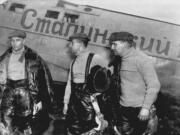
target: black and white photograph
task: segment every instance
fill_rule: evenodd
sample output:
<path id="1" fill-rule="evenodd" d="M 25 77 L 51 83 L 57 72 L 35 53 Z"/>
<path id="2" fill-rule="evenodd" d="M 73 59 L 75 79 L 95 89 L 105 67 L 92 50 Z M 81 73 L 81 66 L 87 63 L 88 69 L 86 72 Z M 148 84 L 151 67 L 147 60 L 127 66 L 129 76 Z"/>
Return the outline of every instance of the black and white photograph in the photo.
<path id="1" fill-rule="evenodd" d="M 87 0 L 0 0 L 0 135 L 180 135 L 180 0 Z"/>

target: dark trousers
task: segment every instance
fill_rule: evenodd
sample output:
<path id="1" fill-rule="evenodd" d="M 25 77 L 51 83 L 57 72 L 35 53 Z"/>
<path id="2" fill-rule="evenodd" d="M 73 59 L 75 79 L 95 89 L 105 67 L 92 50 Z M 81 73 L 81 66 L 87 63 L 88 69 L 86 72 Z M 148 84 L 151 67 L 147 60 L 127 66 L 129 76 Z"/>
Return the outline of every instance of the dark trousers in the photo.
<path id="1" fill-rule="evenodd" d="M 32 135 L 43 135 L 46 130 L 47 130 L 49 126 L 50 120 L 49 116 L 46 110 L 42 110 L 40 111 L 39 111 L 35 118 L 34 117 L 31 123 L 32 133 Z"/>
<path id="2" fill-rule="evenodd" d="M 33 102 L 31 96 L 28 91 L 29 90 L 27 87 L 27 81 L 26 79 L 22 80 L 16 80 L 16 81 L 7 79 L 7 88 L 4 90 L 3 97 L 1 105 L 2 120 L 4 123 L 8 123 L 12 124 L 10 125 L 12 129 L 13 135 L 19 134 L 30 130 L 29 129 L 30 127 L 32 131 L 32 135 L 42 135 L 47 128 L 48 128 L 50 119 L 48 114 L 47 110 L 43 109 L 38 112 L 35 116 L 32 116 L 33 104 Z"/>
<path id="3" fill-rule="evenodd" d="M 69 132 L 74 135 L 79 135 L 88 131 L 92 129 L 97 126 L 96 122 L 95 121 L 95 112 L 92 105 L 91 101 L 90 96 L 86 91 L 83 86 L 85 85 L 83 84 L 73 84 L 71 97 L 70 100 L 68 112 L 67 117 L 67 124 L 68 132 Z"/>
<path id="4" fill-rule="evenodd" d="M 123 134 L 121 135 L 142 135 L 145 131 L 146 130 L 148 121 L 143 121 L 139 120 L 138 115 L 140 111 L 141 108 L 125 107 L 122 106 L 121 109 L 120 117 L 120 121 L 118 125 L 118 127 L 119 131 Z"/>

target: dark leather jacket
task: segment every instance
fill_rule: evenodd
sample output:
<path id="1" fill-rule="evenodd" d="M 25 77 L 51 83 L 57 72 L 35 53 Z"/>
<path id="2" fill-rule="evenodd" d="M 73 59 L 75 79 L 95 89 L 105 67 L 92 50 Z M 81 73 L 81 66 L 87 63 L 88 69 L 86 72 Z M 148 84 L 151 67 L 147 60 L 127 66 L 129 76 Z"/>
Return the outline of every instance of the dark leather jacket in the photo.
<path id="1" fill-rule="evenodd" d="M 48 110 L 50 107 L 52 102 L 53 102 L 52 79 L 50 72 L 47 66 L 42 58 L 35 52 L 31 49 L 25 46 L 25 50 L 22 57 L 25 57 L 25 68 L 27 81 L 26 86 L 27 84 L 26 88 L 29 90 L 30 96 L 32 99 L 34 103 L 38 103 L 40 100 L 42 103 L 42 108 L 46 110 Z M 12 98 L 12 96 L 8 96 L 5 94 L 8 94 L 6 90 L 7 89 L 9 89 L 8 83 L 6 86 L 5 84 L 5 88 L 2 100 L 1 106 L 1 113 L 8 110 L 9 109 L 13 107 L 8 105 L 8 103 L 12 100 L 7 98 Z M 9 60 L 10 55 L 12 51 L 12 50 L 11 46 L 0 58 L 0 63 L 5 60 L 5 64 L 7 64 Z M 30 98 L 26 97 L 28 98 L 24 98 L 29 100 Z M 6 110 L 2 110 L 3 108 Z M 13 93 L 9 94 L 10 95 Z"/>

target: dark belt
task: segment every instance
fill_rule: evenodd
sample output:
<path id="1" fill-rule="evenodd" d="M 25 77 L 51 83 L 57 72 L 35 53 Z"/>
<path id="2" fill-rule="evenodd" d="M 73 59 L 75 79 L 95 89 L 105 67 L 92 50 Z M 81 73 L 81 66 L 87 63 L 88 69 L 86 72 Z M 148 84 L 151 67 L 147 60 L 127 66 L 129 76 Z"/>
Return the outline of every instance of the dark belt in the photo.
<path id="1" fill-rule="evenodd" d="M 79 91 L 83 91 L 81 90 L 85 87 L 85 83 L 73 83 L 72 81 L 72 88 Z"/>
<path id="2" fill-rule="evenodd" d="M 88 90 L 85 83 L 76 83 L 72 82 L 72 93 L 79 93 L 81 95 L 89 95 Z"/>
<path id="3" fill-rule="evenodd" d="M 27 79 L 17 80 L 15 80 L 7 79 L 7 86 L 13 88 L 23 87 L 27 87 Z"/>

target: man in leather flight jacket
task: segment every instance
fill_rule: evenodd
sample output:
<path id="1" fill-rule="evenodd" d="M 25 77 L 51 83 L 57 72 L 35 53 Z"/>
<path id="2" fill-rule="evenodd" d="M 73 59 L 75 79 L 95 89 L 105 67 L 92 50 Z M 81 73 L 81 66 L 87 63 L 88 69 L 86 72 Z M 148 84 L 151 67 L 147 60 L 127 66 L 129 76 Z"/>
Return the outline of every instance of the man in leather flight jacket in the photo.
<path id="1" fill-rule="evenodd" d="M 1 121 L 4 125 L 4 127 L 8 127 L 9 132 L 13 132 L 18 130 L 25 134 L 41 135 L 48 126 L 49 122 L 48 112 L 53 99 L 52 98 L 53 93 L 52 90 L 52 80 L 50 72 L 45 62 L 36 52 L 24 45 L 26 36 L 25 32 L 18 30 L 16 30 L 9 35 L 11 46 L 0 58 L 1 69 L 0 84 L 4 87 L 3 94 L 0 111 L 1 113 Z"/>

